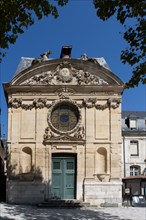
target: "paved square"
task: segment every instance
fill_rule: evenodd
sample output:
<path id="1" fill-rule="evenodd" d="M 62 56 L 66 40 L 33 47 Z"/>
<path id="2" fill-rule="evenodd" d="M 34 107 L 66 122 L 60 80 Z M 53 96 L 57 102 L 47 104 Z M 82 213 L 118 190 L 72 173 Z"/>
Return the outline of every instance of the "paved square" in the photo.
<path id="1" fill-rule="evenodd" d="M 126 208 L 122 207 L 114 208 L 101 208 L 75 209 L 61 209 L 51 208 L 53 209 L 47 208 L 38 208 L 34 206 L 13 205 L 2 203 L 0 205 L 0 220 L 146 220 L 146 208 L 142 207 L 143 208 L 137 207 L 130 207 Z"/>

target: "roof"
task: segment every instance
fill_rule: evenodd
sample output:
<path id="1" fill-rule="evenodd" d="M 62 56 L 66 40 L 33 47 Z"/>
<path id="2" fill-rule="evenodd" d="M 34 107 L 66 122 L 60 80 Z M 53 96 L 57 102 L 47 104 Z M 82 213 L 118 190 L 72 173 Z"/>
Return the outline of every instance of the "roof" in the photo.
<path id="1" fill-rule="evenodd" d="M 146 111 L 122 111 L 122 118 L 125 118 L 131 116 L 136 116 L 137 118 L 144 119 L 146 118 Z"/>
<path id="2" fill-rule="evenodd" d="M 31 66 L 31 64 L 34 59 L 34 58 L 25 57 L 21 57 L 21 59 L 16 70 L 16 73 L 13 75 L 16 75 L 25 69 L 26 69 Z"/>
<path id="3" fill-rule="evenodd" d="M 22 57 L 17 69 L 15 75 L 9 83 L 4 83 L 3 85 L 6 98 L 10 95 L 18 93 L 33 92 L 50 93 L 54 93 L 60 89 L 64 89 L 64 86 L 69 86 L 69 89 L 77 93 L 83 93 L 108 92 L 121 95 L 124 89 L 124 84 L 120 78 L 109 69 L 108 65 L 103 57 L 99 58 L 89 58 L 86 56 L 76 59 L 71 58 L 51 59 L 47 57 L 47 52 L 41 55 L 42 58 L 26 58 Z"/>
<path id="4" fill-rule="evenodd" d="M 14 76 L 17 75 L 17 74 L 31 66 L 32 62 L 35 58 L 25 57 L 21 57 L 21 59 L 19 63 L 15 73 Z M 110 70 L 110 68 L 106 61 L 103 57 L 99 57 L 101 58 L 91 58 L 88 60 L 93 60 L 106 69 Z M 48 60 L 52 60 L 52 57 L 51 59 L 49 58 Z"/>
<path id="5" fill-rule="evenodd" d="M 134 134 L 136 135 L 138 131 L 145 132 L 146 130 L 146 111 L 122 111 L 122 130 L 126 132 L 131 132 L 128 134 L 132 133 L 130 134 Z M 137 126 L 136 129 L 132 129 L 127 126 L 126 121 L 127 118 L 136 119 Z M 145 136 L 145 133 L 144 134 Z"/>

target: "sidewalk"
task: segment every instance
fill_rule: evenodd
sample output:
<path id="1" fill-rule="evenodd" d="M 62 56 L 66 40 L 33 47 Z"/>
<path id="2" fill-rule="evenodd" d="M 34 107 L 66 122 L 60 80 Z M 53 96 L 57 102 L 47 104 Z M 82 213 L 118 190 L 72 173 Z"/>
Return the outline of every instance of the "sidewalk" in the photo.
<path id="1" fill-rule="evenodd" d="M 34 206 L 14 205 L 7 204 L 3 203 L 0 203 L 0 220 L 146 220 L 146 208 L 142 207 L 141 208 L 135 207 L 130 207 L 126 208 L 122 207 L 114 208 L 101 208 L 75 209 L 50 209 L 38 208 Z"/>

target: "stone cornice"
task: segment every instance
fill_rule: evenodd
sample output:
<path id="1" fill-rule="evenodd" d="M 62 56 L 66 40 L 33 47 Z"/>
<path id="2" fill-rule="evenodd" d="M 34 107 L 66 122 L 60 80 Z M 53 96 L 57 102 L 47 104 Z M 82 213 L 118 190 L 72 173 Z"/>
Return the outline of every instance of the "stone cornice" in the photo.
<path id="1" fill-rule="evenodd" d="M 81 86 L 75 85 L 54 85 L 33 85 L 35 86 L 29 85 L 11 85 L 8 83 L 3 85 L 6 98 L 12 94 L 24 94 L 24 95 L 29 93 L 32 94 L 44 94 L 49 93 L 49 95 L 56 93 L 57 90 L 62 89 L 71 89 L 77 95 L 85 95 L 89 94 L 94 95 L 101 95 L 99 94 L 106 95 L 108 94 L 112 95 L 119 94 L 120 96 L 124 89 L 124 85 L 122 86 L 113 85 L 111 86 L 100 86 L 92 85 L 94 86 L 85 85 Z"/>
<path id="2" fill-rule="evenodd" d="M 142 130 L 126 130 L 122 131 L 122 136 L 123 136 L 127 137 L 125 136 L 131 137 L 135 137 L 136 136 L 140 137 L 141 136 L 146 137 L 146 131 Z"/>

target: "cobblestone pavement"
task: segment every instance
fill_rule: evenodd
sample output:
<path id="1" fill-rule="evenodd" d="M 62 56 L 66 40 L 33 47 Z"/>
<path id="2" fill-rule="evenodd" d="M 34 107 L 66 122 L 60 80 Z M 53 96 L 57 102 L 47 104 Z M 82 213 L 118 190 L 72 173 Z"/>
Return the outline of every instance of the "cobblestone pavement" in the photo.
<path id="1" fill-rule="evenodd" d="M 0 220 L 146 220 L 146 208 L 144 207 L 131 207 L 105 208 L 93 208 L 71 209 L 60 209 L 52 208 L 54 209 L 46 208 L 38 208 L 34 206 L 13 205 L 2 203 L 0 203 Z"/>

